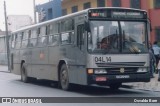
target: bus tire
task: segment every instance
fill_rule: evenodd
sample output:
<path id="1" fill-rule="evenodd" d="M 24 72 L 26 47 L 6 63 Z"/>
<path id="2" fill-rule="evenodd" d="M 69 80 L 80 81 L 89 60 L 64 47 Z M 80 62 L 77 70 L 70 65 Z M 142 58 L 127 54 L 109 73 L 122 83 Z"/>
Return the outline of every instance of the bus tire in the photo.
<path id="1" fill-rule="evenodd" d="M 120 83 L 112 83 L 114 84 L 110 84 L 109 86 L 111 90 L 118 90 L 122 84 Z"/>
<path id="2" fill-rule="evenodd" d="M 70 90 L 71 86 L 71 84 L 69 82 L 68 70 L 66 64 L 64 64 L 61 66 L 60 73 L 60 85 L 62 89 L 66 91 Z"/>
<path id="3" fill-rule="evenodd" d="M 25 83 L 27 83 L 29 81 L 29 77 L 27 76 L 27 72 L 26 65 L 27 64 L 23 63 L 21 69 L 21 81 Z"/>

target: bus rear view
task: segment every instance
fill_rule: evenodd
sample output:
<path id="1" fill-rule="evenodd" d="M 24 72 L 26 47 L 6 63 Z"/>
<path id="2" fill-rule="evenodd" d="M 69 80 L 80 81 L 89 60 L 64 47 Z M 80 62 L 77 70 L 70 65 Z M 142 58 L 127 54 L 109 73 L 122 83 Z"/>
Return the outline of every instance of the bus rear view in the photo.
<path id="1" fill-rule="evenodd" d="M 149 23 L 146 12 L 141 10 L 116 8 L 100 8 L 98 9 L 90 9 L 88 12 L 88 23 L 87 28 L 88 32 L 87 36 L 88 36 L 87 42 L 88 46 L 87 65 L 88 83 L 89 84 L 108 85 L 113 89 L 118 89 L 123 82 L 150 82 L 149 61 L 148 45 L 149 29 Z"/>

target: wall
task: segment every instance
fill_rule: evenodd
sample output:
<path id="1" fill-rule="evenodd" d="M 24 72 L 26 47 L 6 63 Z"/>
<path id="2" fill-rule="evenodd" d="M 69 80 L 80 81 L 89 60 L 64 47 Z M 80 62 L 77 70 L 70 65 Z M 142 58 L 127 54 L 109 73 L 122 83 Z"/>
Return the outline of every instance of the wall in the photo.
<path id="1" fill-rule="evenodd" d="M 71 8 L 74 6 L 78 6 L 78 11 L 84 10 L 83 9 L 83 4 L 89 2 L 91 3 L 91 6 L 92 8 L 97 7 L 97 0 L 63 0 L 62 5 L 62 9 L 67 9 L 67 14 L 73 13 L 72 12 Z"/>
<path id="2" fill-rule="evenodd" d="M 39 5 L 36 6 L 38 14 L 39 14 L 39 20 L 40 22 L 49 20 L 55 18 L 60 17 L 62 15 L 61 6 L 61 0 L 52 0 L 54 1 L 50 1 L 46 3 Z M 51 14 L 48 14 L 48 9 L 52 9 L 52 16 L 48 16 Z M 43 15 L 45 16 L 42 16 Z"/>

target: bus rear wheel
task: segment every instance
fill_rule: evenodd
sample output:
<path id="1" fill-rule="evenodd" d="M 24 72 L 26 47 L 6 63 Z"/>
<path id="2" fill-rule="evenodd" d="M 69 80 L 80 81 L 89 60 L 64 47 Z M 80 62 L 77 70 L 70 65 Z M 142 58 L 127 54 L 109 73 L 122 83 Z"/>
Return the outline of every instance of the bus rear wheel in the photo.
<path id="1" fill-rule="evenodd" d="M 27 72 L 26 65 L 27 64 L 23 63 L 21 69 L 21 81 L 25 83 L 27 83 L 29 81 L 29 77 L 27 76 Z"/>
<path id="2" fill-rule="evenodd" d="M 70 90 L 71 86 L 71 84 L 69 82 L 68 70 L 66 64 L 63 64 L 60 71 L 60 84 L 62 89 L 68 91 L 66 90 Z"/>

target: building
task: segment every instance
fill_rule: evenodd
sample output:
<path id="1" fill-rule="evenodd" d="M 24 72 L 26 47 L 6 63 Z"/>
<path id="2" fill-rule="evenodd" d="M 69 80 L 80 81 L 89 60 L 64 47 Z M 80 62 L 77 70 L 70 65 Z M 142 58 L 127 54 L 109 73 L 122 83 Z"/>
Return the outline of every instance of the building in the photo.
<path id="1" fill-rule="evenodd" d="M 84 9 L 98 7 L 118 7 L 133 8 L 146 10 L 150 19 L 152 28 L 151 36 L 150 37 L 150 41 L 153 43 L 156 39 L 159 43 L 160 41 L 160 18 L 159 20 L 160 14 L 160 0 L 63 0 L 62 3 L 62 15 L 64 15 L 72 13 L 83 10 Z"/>
<path id="2" fill-rule="evenodd" d="M 11 32 L 23 27 L 27 26 L 32 24 L 32 20 L 30 16 L 26 15 L 10 15 L 7 17 L 8 21 L 8 30 L 11 31 Z"/>
<path id="3" fill-rule="evenodd" d="M 6 35 L 5 37 L 6 33 L 5 31 L 1 31 L 0 29 L 0 65 L 5 64 L 7 64 L 7 56 L 6 49 L 7 51 L 6 46 Z"/>
<path id="4" fill-rule="evenodd" d="M 151 21 L 152 30 L 151 34 L 151 38 L 152 44 L 154 41 L 158 41 L 160 45 L 160 18 L 159 20 L 160 14 L 160 0 L 149 0 L 150 2 L 150 8 L 148 12 L 149 12 L 149 16 Z"/>
<path id="5" fill-rule="evenodd" d="M 60 13 L 62 12 L 61 9 L 61 0 L 52 0 L 48 2 L 43 4 L 39 5 L 36 6 L 36 12 L 38 12 L 38 18 L 39 22 L 47 21 L 48 20 L 59 17 L 63 14 Z"/>
<path id="6" fill-rule="evenodd" d="M 72 13 L 83 10 L 84 9 L 90 8 L 93 7 L 103 7 L 107 6 L 106 1 L 107 0 L 63 0 L 62 3 L 62 15 L 64 15 Z"/>

